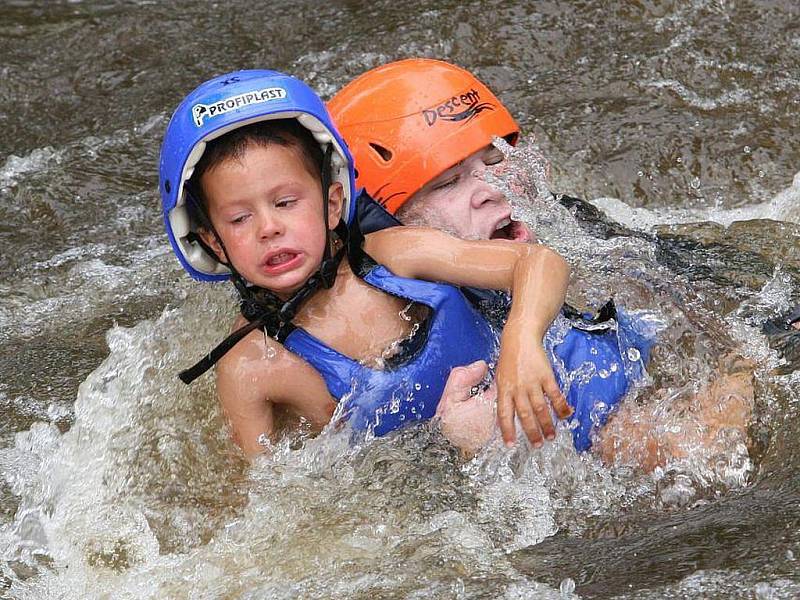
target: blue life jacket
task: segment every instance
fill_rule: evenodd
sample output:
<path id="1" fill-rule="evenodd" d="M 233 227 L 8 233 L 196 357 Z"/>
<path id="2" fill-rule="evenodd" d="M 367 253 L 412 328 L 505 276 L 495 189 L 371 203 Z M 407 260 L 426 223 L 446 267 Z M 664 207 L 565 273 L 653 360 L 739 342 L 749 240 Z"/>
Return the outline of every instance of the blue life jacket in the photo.
<path id="1" fill-rule="evenodd" d="M 615 307 L 613 301 L 609 301 L 596 316 L 582 314 L 566 304 L 545 337 L 544 344 L 560 387 L 574 411 L 569 420 L 572 429 L 573 443 L 578 451 L 588 450 L 592 445 L 591 434 L 606 423 L 609 416 L 633 385 L 645 377 L 645 367 L 660 324 L 650 312 L 629 313 Z M 510 307 L 509 295 L 499 292 L 474 288 L 461 288 L 465 296 L 497 329 L 502 328 Z M 358 220 L 361 231 L 367 233 L 402 224 L 366 194 L 362 192 L 357 201 Z M 569 198 L 574 204 L 582 201 Z"/>
<path id="2" fill-rule="evenodd" d="M 588 450 L 592 444 L 591 434 L 606 423 L 610 415 L 634 384 L 643 380 L 646 375 L 645 367 L 660 324 L 651 313 L 645 311 L 629 314 L 615 306 L 610 300 L 595 317 L 574 314 L 568 310 L 562 311 L 546 334 L 544 344 L 560 387 L 574 411 L 569 418 L 575 448 L 579 451 Z"/>
<path id="3" fill-rule="evenodd" d="M 399 364 L 380 370 L 369 368 L 329 347 L 301 328 L 296 328 L 284 339 L 284 347 L 306 360 L 322 375 L 332 396 L 347 403 L 344 409 L 355 431 L 369 431 L 380 437 L 410 422 L 433 418 L 451 369 L 480 360 L 491 361 L 496 347 L 496 337 L 490 326 L 477 310 L 470 305 L 458 289 L 449 285 L 398 277 L 382 266 L 375 266 L 362 278 L 369 284 L 392 295 L 430 306 L 431 314 L 420 327 L 414 350 Z"/>

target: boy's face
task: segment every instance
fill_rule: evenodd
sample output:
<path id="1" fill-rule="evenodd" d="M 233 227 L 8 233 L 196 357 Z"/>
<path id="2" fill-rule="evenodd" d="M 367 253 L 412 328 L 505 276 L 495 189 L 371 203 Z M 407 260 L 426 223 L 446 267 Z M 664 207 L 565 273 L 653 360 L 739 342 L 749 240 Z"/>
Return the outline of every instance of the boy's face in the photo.
<path id="1" fill-rule="evenodd" d="M 473 154 L 429 182 L 413 195 L 399 215 L 403 223 L 411 225 L 423 225 L 443 230 L 463 239 L 492 239 L 497 238 L 528 242 L 534 240 L 531 232 L 523 223 L 511 220 L 511 206 L 503 194 L 485 179 L 487 169 L 501 164 L 505 156 L 494 146 L 490 145 Z"/>
<path id="2" fill-rule="evenodd" d="M 205 173 L 200 182 L 207 200 L 209 215 L 227 250 L 227 258 L 212 233 L 201 229 L 199 233 L 221 261 L 231 263 L 248 282 L 272 291 L 282 298 L 289 298 L 314 273 L 321 263 L 326 237 L 322 203 L 321 181 L 308 171 L 296 147 L 286 147 L 274 144 L 265 147 L 250 143 L 241 159 L 227 159 Z M 334 183 L 330 189 L 328 229 L 338 224 L 342 208 L 343 194 L 341 184 Z"/>

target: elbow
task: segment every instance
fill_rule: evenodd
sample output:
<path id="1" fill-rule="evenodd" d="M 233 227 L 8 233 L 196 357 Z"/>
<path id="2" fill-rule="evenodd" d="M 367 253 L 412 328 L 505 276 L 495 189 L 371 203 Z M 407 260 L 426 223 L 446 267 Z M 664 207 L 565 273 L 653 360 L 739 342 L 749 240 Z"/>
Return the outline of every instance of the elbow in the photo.
<path id="1" fill-rule="evenodd" d="M 541 265 L 548 271 L 561 279 L 568 280 L 571 273 L 571 266 L 561 255 L 554 250 L 544 245 L 527 246 L 528 256 L 530 260 Z"/>

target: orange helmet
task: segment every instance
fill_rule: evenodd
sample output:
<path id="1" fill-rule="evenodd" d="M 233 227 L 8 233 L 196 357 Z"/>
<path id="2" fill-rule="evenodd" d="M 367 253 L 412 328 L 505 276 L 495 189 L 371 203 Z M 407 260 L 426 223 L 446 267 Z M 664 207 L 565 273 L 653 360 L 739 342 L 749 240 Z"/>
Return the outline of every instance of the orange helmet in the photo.
<path id="1" fill-rule="evenodd" d="M 509 112 L 486 86 L 466 70 L 445 62 L 429 59 L 407 59 L 380 66 L 363 74 L 341 89 L 328 103 L 328 109 L 337 128 L 352 152 L 357 170 L 357 184 L 393 214 L 420 188 L 449 168 L 491 143 L 495 136 L 503 137 L 513 144 L 518 140 L 519 128 Z"/>

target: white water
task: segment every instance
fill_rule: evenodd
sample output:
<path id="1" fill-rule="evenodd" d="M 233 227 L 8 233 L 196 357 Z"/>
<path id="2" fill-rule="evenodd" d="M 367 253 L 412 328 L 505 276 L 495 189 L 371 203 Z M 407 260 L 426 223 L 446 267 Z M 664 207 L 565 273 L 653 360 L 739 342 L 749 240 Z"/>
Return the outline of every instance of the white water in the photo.
<path id="1" fill-rule="evenodd" d="M 634 506 L 683 506 L 745 484 L 752 467 L 745 450 L 735 438 L 710 468 L 702 451 L 646 476 L 625 467 L 606 468 L 592 454 L 577 456 L 564 429 L 543 451 L 505 450 L 498 443 L 470 462 L 462 463 L 431 425 L 360 445 L 350 445 L 347 431 L 322 433 L 317 439 L 285 439 L 273 455 L 248 468 L 228 440 L 208 376 L 188 389 L 174 375 L 222 338 L 234 305 L 226 287 L 183 284 L 177 297 L 187 296 L 180 306 L 130 328 L 116 326 L 107 333 L 109 355 L 80 386 L 70 429 L 63 434 L 54 424 L 64 410 L 56 406 L 34 413 L 41 421 L 0 449 L 0 472 L 20 505 L 12 521 L 0 524 L 1 568 L 15 598 L 295 597 L 342 597 L 399 594 L 466 595 L 502 575 L 505 597 L 561 597 L 561 592 L 521 575 L 507 562 L 507 553 L 534 545 L 562 530 L 577 536 L 598 517 L 609 518 Z M 534 220 L 539 234 L 579 262 L 577 268 L 605 271 L 608 280 L 577 286 L 578 293 L 598 303 L 619 286 L 631 285 L 627 275 L 608 268 L 609 257 L 638 257 L 633 271 L 654 279 L 661 273 L 641 240 L 596 241 L 586 235 L 553 203 Z M 100 287 L 113 295 L 175 270 L 160 246 L 146 251 L 128 268 L 110 268 L 95 257 L 103 247 L 64 252 L 38 264 L 38 269 L 64 269 L 71 284 L 59 302 L 74 319 L 90 289 Z M 656 295 L 654 308 L 667 323 L 688 318 L 654 289 L 642 286 L 629 302 L 644 305 Z M 688 370 L 699 383 L 708 369 L 677 353 L 656 370 L 665 381 L 672 370 Z M 30 320 L 14 324 L 23 330 L 59 312 L 47 301 L 32 307 Z M 789 294 L 779 277 L 760 297 L 771 311 Z M 752 327 L 734 315 L 730 324 L 737 337 L 752 334 Z"/>

